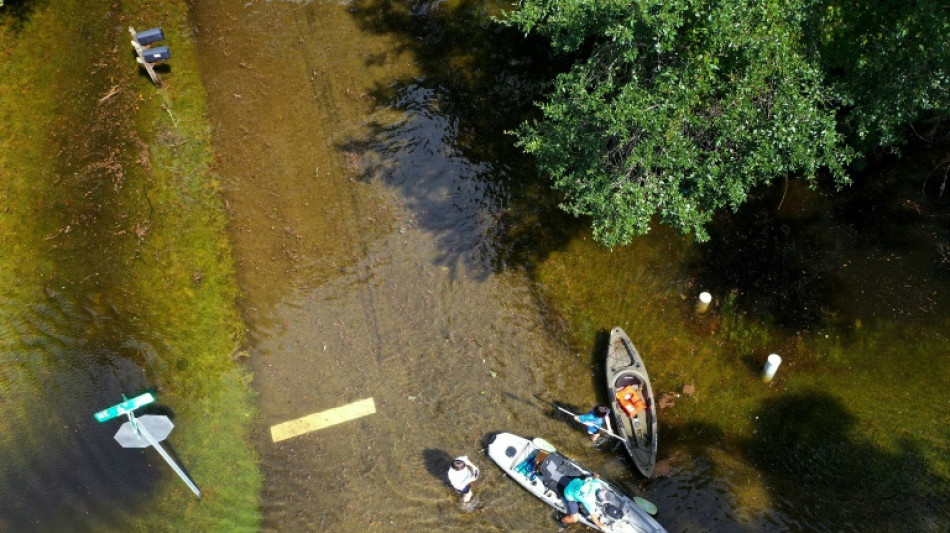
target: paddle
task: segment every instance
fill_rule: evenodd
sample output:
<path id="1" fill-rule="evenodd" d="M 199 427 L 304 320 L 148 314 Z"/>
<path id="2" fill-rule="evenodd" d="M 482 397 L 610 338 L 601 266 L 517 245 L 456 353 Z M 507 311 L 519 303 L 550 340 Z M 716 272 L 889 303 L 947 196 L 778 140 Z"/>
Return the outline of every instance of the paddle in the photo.
<path id="1" fill-rule="evenodd" d="M 554 453 L 558 450 L 550 443 L 544 439 L 540 438 L 534 438 L 531 443 L 537 448 L 543 451 L 550 453 Z"/>
<path id="2" fill-rule="evenodd" d="M 649 501 L 643 498 L 639 497 L 634 497 L 633 499 L 637 506 L 645 512 L 653 516 L 657 513 L 657 509 L 656 505 Z"/>
<path id="3" fill-rule="evenodd" d="M 568 410 L 561 407 L 554 403 L 549 401 L 542 398 L 537 394 L 534 394 L 534 397 L 543 402 L 548 404 L 565 413 L 573 417 L 579 416 L 578 415 Z M 608 435 L 625 443 L 629 441 L 622 436 L 617 435 L 602 427 L 599 427 L 598 430 Z"/>

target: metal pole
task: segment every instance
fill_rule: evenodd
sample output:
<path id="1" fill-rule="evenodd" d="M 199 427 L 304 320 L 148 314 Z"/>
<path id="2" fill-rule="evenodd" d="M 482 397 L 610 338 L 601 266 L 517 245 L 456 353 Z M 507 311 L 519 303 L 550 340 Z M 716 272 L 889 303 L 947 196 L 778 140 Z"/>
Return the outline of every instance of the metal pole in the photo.
<path id="1" fill-rule="evenodd" d="M 200 491 L 196 486 L 180 468 L 148 431 L 145 426 L 141 424 L 136 424 L 133 420 L 133 425 L 138 432 L 156 449 L 174 471 L 199 498 L 202 496 Z M 131 421 L 131 413 L 129 413 Z"/>

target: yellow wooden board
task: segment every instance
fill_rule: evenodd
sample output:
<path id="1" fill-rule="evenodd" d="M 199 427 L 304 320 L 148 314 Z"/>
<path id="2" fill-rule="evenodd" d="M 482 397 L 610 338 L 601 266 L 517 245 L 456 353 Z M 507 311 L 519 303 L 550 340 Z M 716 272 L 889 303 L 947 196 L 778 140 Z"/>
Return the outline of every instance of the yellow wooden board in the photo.
<path id="1" fill-rule="evenodd" d="M 376 413 L 375 404 L 373 398 L 367 398 L 353 403 L 312 414 L 293 420 L 272 426 L 271 431 L 273 442 L 277 442 L 365 416 Z"/>

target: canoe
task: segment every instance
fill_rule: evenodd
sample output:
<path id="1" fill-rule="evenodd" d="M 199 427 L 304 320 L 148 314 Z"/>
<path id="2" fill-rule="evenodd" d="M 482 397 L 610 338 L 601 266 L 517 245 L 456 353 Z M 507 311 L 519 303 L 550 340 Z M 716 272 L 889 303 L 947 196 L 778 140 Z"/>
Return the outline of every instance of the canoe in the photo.
<path id="1" fill-rule="evenodd" d="M 531 493 L 561 513 L 566 513 L 566 506 L 562 497 L 564 488 L 574 478 L 593 475 L 590 471 L 559 453 L 546 441 L 539 439 L 530 440 L 508 433 L 500 433 L 493 436 L 488 446 L 488 455 L 499 467 Z M 636 504 L 635 499 L 629 497 L 607 481 L 602 480 L 606 488 L 605 494 L 598 501 L 598 512 L 606 528 L 600 530 L 582 511 L 581 522 L 596 530 L 611 533 L 662 533 L 666 530 L 648 514 Z"/>
<path id="2" fill-rule="evenodd" d="M 652 477 L 657 455 L 657 421 L 655 399 L 647 371 L 639 352 L 624 331 L 616 326 L 611 332 L 606 362 L 606 374 L 608 398 L 611 402 L 611 409 L 618 433 L 626 439 L 625 448 L 640 472 L 647 477 Z M 616 392 L 631 384 L 638 389 L 647 407 L 631 417 L 622 409 L 616 397 Z"/>

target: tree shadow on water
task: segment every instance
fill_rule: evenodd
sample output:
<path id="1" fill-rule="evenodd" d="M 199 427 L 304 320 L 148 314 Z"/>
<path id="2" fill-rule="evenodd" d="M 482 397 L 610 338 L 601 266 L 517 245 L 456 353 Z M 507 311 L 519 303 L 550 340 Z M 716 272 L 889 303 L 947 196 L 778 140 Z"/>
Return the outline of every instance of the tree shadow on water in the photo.
<path id="1" fill-rule="evenodd" d="M 366 91 L 379 108 L 400 111 L 403 118 L 395 123 L 373 122 L 368 137 L 343 139 L 336 147 L 358 161 L 363 180 L 378 180 L 397 190 L 413 214 L 411 226 L 433 234 L 442 252 L 435 262 L 454 269 L 463 264 L 476 279 L 512 266 L 527 268 L 568 241 L 575 231 L 583 227 L 558 209 L 550 188 L 537 177 L 531 160 L 523 155 L 507 132 L 536 112 L 532 104 L 553 74 L 547 45 L 492 21 L 484 3 L 468 0 L 458 3 L 369 0 L 355 0 L 348 9 L 363 31 L 395 37 L 392 49 L 367 59 L 367 66 L 384 63 L 387 57 L 412 57 L 421 72 L 420 76 L 377 84 Z"/>
<path id="2" fill-rule="evenodd" d="M 822 230 L 822 214 L 818 211 L 795 217 L 777 218 L 773 211 L 782 199 L 779 187 L 778 194 L 764 194 L 752 199 L 736 213 L 718 217 L 709 229 L 710 240 L 698 247 L 700 253 L 693 266 L 701 285 L 714 294 L 726 295 L 731 294 L 735 304 L 753 313 L 770 317 L 780 325 L 792 330 L 807 330 L 822 323 L 831 300 L 840 289 L 824 269 L 822 251 L 833 250 L 832 236 Z"/>
<path id="3" fill-rule="evenodd" d="M 123 449 L 113 438 L 123 420 L 100 424 L 93 422 L 91 413 L 65 409 L 54 415 L 42 418 L 29 426 L 7 429 L 7 435 L 15 445 L 4 450 L 4 466 L 0 471 L 0 530 L 21 532 L 84 531 L 94 522 L 106 529 L 121 530 L 127 526 L 129 510 L 137 509 L 153 498 L 164 472 L 164 465 L 152 449 Z M 95 516 L 95 522 L 88 521 Z"/>
<path id="4" fill-rule="evenodd" d="M 756 414 L 757 428 L 756 436 L 739 443 L 745 458 L 766 476 L 776 507 L 792 516 L 808 516 L 829 521 L 827 526 L 837 530 L 928 531 L 950 524 L 946 511 L 950 506 L 950 489 L 947 482 L 929 467 L 918 442 L 908 437 L 900 438 L 896 450 L 884 449 L 862 438 L 856 419 L 835 397 L 820 391 L 809 391 L 766 401 Z"/>
<path id="5" fill-rule="evenodd" d="M 728 504 L 723 504 L 723 499 L 729 499 L 728 484 L 720 481 L 729 478 L 733 464 L 725 464 L 715 456 L 717 450 L 721 450 L 726 436 L 720 427 L 702 422 L 679 423 L 671 420 L 661 412 L 660 419 L 663 424 L 660 434 L 661 444 L 659 448 L 657 468 L 641 495 L 657 504 L 659 511 L 655 518 L 670 531 L 692 531 L 742 533 L 757 533 L 761 531 L 784 531 L 770 522 L 771 529 L 763 529 L 760 524 L 736 521 L 735 510 Z M 632 462 L 629 469 L 636 470 Z"/>
<path id="6" fill-rule="evenodd" d="M 671 531 L 727 531 L 731 533 L 759 531 L 946 531 L 950 523 L 950 482 L 929 466 L 922 449 L 926 444 L 909 436 L 896 438 L 896 446 L 870 441 L 854 415 L 835 397 L 814 389 L 765 400 L 749 418 L 755 422 L 751 436 L 736 439 L 716 425 L 699 422 L 678 423 L 673 416 L 660 415 L 663 422 L 658 468 L 644 495 L 658 503 L 661 511 L 657 518 Z"/>
<path id="7" fill-rule="evenodd" d="M 14 32 L 19 33 L 23 28 L 34 12 L 37 3 L 33 0 L 5 0 L 0 8 L 0 25 L 8 25 Z"/>
<path id="8" fill-rule="evenodd" d="M 945 278 L 950 255 L 947 239 L 947 202 L 941 203 L 933 191 L 924 196 L 922 188 L 935 181 L 932 168 L 942 169 L 947 148 L 930 147 L 913 151 L 907 159 L 881 158 L 873 168 L 854 174 L 854 185 L 838 192 L 831 183 L 819 182 L 813 191 L 799 180 L 782 181 L 758 192 L 735 213 L 721 213 L 709 227 L 710 241 L 697 247 L 699 253 L 691 266 L 701 286 L 723 298 L 730 294 L 734 304 L 742 310 L 767 317 L 787 329 L 801 332 L 834 325 L 846 330 L 858 320 L 879 317 L 929 324 L 946 317 L 947 301 L 936 282 Z"/>

